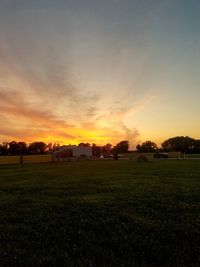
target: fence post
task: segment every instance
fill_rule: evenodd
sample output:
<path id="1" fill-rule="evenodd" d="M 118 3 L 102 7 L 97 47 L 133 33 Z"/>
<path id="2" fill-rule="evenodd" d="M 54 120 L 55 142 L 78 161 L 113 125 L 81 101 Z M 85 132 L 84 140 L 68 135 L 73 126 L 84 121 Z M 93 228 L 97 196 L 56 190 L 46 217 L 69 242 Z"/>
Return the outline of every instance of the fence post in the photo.
<path id="1" fill-rule="evenodd" d="M 20 164 L 23 164 L 23 154 L 20 154 Z"/>
<path id="2" fill-rule="evenodd" d="M 54 164 L 57 160 L 56 159 L 56 155 L 54 151 L 52 154 L 52 161 Z"/>

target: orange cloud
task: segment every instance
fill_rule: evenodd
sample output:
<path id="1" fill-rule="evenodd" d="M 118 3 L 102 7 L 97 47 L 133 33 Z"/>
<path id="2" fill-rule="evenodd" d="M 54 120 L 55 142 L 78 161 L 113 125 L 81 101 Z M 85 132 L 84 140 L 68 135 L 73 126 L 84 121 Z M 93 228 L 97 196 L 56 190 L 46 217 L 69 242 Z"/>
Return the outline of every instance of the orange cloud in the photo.
<path id="1" fill-rule="evenodd" d="M 87 142 L 100 144 L 104 144 L 109 142 L 114 144 L 120 141 L 120 140 L 129 138 L 134 140 L 138 134 L 137 131 L 129 129 L 123 124 L 122 120 L 127 111 L 126 109 L 117 108 L 109 110 L 100 109 L 100 114 L 97 107 L 95 107 L 94 103 L 97 98 L 96 96 L 90 94 L 82 98 L 82 92 L 74 98 L 69 101 L 71 107 L 63 108 L 63 101 L 64 96 L 59 96 L 60 102 L 62 105 L 60 107 L 58 99 L 57 100 L 55 106 L 48 102 L 48 97 L 52 98 L 51 93 L 46 99 L 43 95 L 39 101 L 29 98 L 26 90 L 20 90 L 7 88 L 3 88 L 0 92 L 0 111 L 4 122 L 0 126 L 0 139 L 4 141 L 9 140 L 23 140 L 29 142 L 40 140 L 47 142 L 72 143 Z M 38 90 L 33 90 L 33 93 L 38 93 Z M 66 114 L 67 119 L 64 119 L 64 114 Z M 61 113 L 58 112 L 61 107 Z M 47 104 L 45 106 L 45 100 Z"/>

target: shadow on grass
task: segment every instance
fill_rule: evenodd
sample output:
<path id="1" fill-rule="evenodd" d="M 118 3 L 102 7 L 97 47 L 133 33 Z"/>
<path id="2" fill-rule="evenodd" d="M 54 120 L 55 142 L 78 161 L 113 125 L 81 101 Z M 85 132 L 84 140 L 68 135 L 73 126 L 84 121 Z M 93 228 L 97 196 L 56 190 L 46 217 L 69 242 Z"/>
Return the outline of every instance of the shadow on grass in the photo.
<path id="1" fill-rule="evenodd" d="M 167 218 L 167 211 L 161 212 L 162 207 L 155 203 L 145 203 L 139 207 L 134 208 L 134 201 L 128 203 L 119 201 L 118 203 L 90 204 L 84 203 L 80 204 L 76 203 L 63 203 L 58 205 L 38 206 L 33 204 L 30 209 L 28 203 L 23 204 L 14 211 L 7 212 L 6 223 L 1 230 L 1 266 L 100 266 L 195 266 L 199 261 L 200 242 L 199 238 L 199 234 L 194 228 L 191 232 L 191 225 L 184 224 L 175 213 L 181 211 L 176 209 L 167 210 L 171 219 Z"/>

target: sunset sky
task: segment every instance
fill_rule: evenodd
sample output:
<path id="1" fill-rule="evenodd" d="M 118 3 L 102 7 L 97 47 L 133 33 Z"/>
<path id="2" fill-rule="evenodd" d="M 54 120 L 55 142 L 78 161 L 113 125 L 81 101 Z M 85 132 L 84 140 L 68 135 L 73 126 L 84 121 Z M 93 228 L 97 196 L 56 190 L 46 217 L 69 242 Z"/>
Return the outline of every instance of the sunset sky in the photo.
<path id="1" fill-rule="evenodd" d="M 138 143 L 149 139 L 158 143 L 170 137 L 181 135 L 187 135 L 200 139 L 200 0 L 0 0 L 0 142 L 13 140 L 56 142 L 68 144 L 76 144 L 82 142 L 105 144 L 109 142 L 115 144 L 122 140 L 129 140 L 133 148 Z"/>

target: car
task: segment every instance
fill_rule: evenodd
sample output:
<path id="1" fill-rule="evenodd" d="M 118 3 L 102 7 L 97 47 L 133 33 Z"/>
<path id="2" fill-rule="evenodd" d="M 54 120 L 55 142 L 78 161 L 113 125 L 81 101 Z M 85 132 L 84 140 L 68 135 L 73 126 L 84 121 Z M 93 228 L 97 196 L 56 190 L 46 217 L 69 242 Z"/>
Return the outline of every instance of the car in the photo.
<path id="1" fill-rule="evenodd" d="M 161 158 L 168 158 L 168 154 L 166 153 L 156 153 L 155 155 L 154 153 L 154 158 L 160 159 Z"/>
<path id="2" fill-rule="evenodd" d="M 103 158 L 107 158 L 105 159 L 109 158 L 113 158 L 113 155 L 109 154 L 105 154 L 104 153 Z"/>

